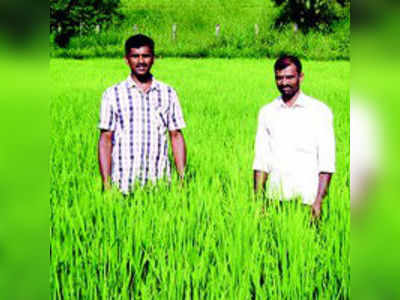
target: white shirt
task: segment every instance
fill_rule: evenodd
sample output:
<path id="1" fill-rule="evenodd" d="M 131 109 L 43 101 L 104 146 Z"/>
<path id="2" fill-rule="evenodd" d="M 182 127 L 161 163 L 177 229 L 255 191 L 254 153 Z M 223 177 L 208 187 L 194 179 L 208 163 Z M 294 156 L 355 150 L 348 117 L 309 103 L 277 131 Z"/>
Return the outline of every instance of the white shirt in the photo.
<path id="1" fill-rule="evenodd" d="M 293 106 L 288 107 L 280 96 L 260 110 L 258 121 L 253 169 L 269 173 L 269 181 L 268 196 L 282 200 L 289 200 L 295 197 L 300 196 L 305 204 L 312 204 L 315 200 L 318 190 L 319 172 L 335 173 L 335 142 L 333 126 L 333 116 L 331 110 L 323 103 L 304 94 L 300 93 Z"/>
<path id="2" fill-rule="evenodd" d="M 113 182 L 117 184 L 123 193 L 129 193 L 136 182 L 144 185 L 149 181 L 154 182 L 165 177 L 170 178 L 170 162 L 168 156 L 168 146 L 167 131 L 171 131 L 184 128 L 185 124 L 181 107 L 175 89 L 153 78 L 152 85 L 147 93 L 143 92 L 129 76 L 126 80 L 107 89 L 103 95 L 100 112 L 100 119 L 99 128 L 104 130 L 113 131 L 112 170 L 111 178 Z"/>

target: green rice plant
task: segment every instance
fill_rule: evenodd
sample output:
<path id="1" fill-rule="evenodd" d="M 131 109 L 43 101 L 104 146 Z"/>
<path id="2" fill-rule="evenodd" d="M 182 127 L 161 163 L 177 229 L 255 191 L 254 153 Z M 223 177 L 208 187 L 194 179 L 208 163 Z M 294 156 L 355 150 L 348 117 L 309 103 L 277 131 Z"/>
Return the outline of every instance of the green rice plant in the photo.
<path id="1" fill-rule="evenodd" d="M 103 194 L 97 165 L 98 115 L 101 95 L 105 88 L 127 77 L 128 71 L 121 59 L 102 59 L 84 60 L 50 59 L 51 90 L 50 191 L 50 290 L 52 299 L 321 299 L 349 299 L 349 79 L 350 64 L 346 62 L 326 62 L 304 61 L 305 79 L 302 90 L 328 104 L 334 113 L 337 148 L 337 171 L 332 180 L 329 194 L 324 202 L 322 218 L 319 222 L 312 222 L 309 208 L 296 201 L 282 203 L 253 198 L 252 189 L 252 165 L 258 109 L 278 95 L 274 82 L 271 60 L 239 59 L 175 59 L 156 59 L 154 75 L 159 79 L 173 86 L 178 92 L 188 127 L 184 131 L 188 152 L 187 178 L 184 186 L 179 185 L 175 175 L 170 186 L 162 181 L 159 185 L 135 189 L 132 195 L 124 197 L 116 189 Z"/>

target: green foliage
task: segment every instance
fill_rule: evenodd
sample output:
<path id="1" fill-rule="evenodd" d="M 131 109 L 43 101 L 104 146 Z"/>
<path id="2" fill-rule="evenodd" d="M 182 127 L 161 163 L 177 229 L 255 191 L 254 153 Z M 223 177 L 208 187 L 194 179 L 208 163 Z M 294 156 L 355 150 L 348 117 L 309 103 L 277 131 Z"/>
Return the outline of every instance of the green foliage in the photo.
<path id="1" fill-rule="evenodd" d="M 261 201 L 254 201 L 252 194 L 252 165 L 258 110 L 278 95 L 273 80 L 273 61 L 248 59 L 158 59 L 154 66 L 154 74 L 158 79 L 170 84 L 177 90 L 188 126 L 184 131 L 188 152 L 188 179 L 184 187 L 179 187 L 174 177 L 170 186 L 161 185 L 156 188 L 137 189 L 133 195 L 124 198 L 116 190 L 102 195 L 97 156 L 98 131 L 97 126 L 101 93 L 110 85 L 126 78 L 128 70 L 122 59 L 99 59 L 82 61 L 50 59 L 51 90 L 50 179 L 50 299 L 349 299 L 350 283 L 349 248 L 350 213 L 349 208 L 349 86 L 350 64 L 346 62 L 316 62 L 304 61 L 305 80 L 302 86 L 305 92 L 328 103 L 334 114 L 337 149 L 337 171 L 333 177 L 328 198 L 324 201 L 322 219 L 319 226 L 310 223 L 310 208 L 294 202 L 278 206 L 276 202 L 268 203 L 263 213 Z"/>
<path id="2" fill-rule="evenodd" d="M 294 33 L 290 26 L 282 28 L 279 32 L 277 30 L 260 28 L 261 35 L 256 38 L 252 27 L 243 27 L 241 34 L 226 30 L 222 26 L 220 38 L 216 38 L 214 34 L 206 32 L 178 32 L 179 37 L 177 41 L 172 40 L 169 32 L 159 32 L 148 29 L 144 32 L 152 37 L 156 44 L 156 56 L 161 57 L 217 57 L 221 58 L 252 57 L 258 58 L 267 57 L 273 58 L 284 52 L 295 53 L 302 58 L 317 60 L 328 60 L 349 59 L 349 49 L 350 37 L 346 28 L 328 35 L 315 31 L 304 34 L 300 32 Z M 55 49 L 50 52 L 53 57 L 78 58 L 111 57 L 123 57 L 123 43 L 130 33 L 115 30 L 104 33 L 95 34 L 87 36 L 72 38 L 68 49 Z"/>
<path id="3" fill-rule="evenodd" d="M 51 49 L 51 57 L 63 57 L 86 58 L 99 56 L 108 57 L 121 57 L 123 53 L 123 45 L 126 39 L 134 33 L 134 25 L 136 24 L 139 32 L 149 35 L 156 41 L 156 54 L 163 57 L 179 56 L 184 57 L 223 57 L 227 58 L 240 57 L 273 57 L 282 52 L 293 50 L 303 58 L 324 60 L 349 59 L 349 40 L 350 32 L 349 11 L 341 10 L 341 15 L 338 22 L 330 25 L 329 30 L 311 29 L 307 34 L 300 31 L 294 32 L 292 26 L 288 25 L 281 26 L 278 30 L 275 26 L 275 21 L 280 11 L 278 7 L 274 6 L 271 0 L 250 0 L 245 3 L 237 0 L 227 1 L 213 1 L 209 0 L 199 1 L 167 0 L 154 1 L 146 0 L 138 2 L 122 0 L 120 12 L 125 16 L 124 22 L 117 25 L 110 23 L 106 29 L 102 28 L 99 33 L 93 32 L 72 37 L 70 45 L 65 49 Z M 172 24 L 177 24 L 177 38 L 173 41 L 171 32 Z M 216 24 L 220 24 L 221 28 L 220 34 L 216 38 L 215 29 Z M 255 23 L 259 29 L 259 35 L 255 35 Z M 337 39 L 338 35 L 344 38 Z"/>
<path id="4" fill-rule="evenodd" d="M 122 16 L 118 11 L 120 0 L 84 0 L 80 1 L 72 0 L 50 0 L 50 30 L 56 34 L 55 41 L 59 46 L 64 47 L 68 45 L 70 38 L 78 33 L 85 34 L 92 32 L 96 25 L 102 26 L 106 26 L 107 23 Z"/>
<path id="5" fill-rule="evenodd" d="M 350 1 L 344 0 L 345 1 L 331 0 L 273 0 L 278 7 L 282 8 L 275 23 L 279 26 L 293 22 L 301 29 L 306 32 L 312 28 L 321 30 L 328 31 L 330 25 L 339 20 L 339 17 L 343 15 L 342 11 L 350 6 Z"/>

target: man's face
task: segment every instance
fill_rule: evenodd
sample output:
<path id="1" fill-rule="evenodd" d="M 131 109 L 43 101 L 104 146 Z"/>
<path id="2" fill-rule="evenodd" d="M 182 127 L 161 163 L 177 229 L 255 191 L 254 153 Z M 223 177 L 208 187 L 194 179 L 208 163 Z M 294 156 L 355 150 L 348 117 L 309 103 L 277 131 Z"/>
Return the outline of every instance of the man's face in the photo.
<path id="1" fill-rule="evenodd" d="M 143 46 L 139 48 L 131 48 L 129 52 L 125 57 L 126 62 L 130 68 L 133 74 L 140 77 L 146 75 L 148 75 L 150 71 L 154 61 L 154 56 L 149 46 Z"/>
<path id="2" fill-rule="evenodd" d="M 277 87 L 283 97 L 288 98 L 290 98 L 296 94 L 300 87 L 300 84 L 303 79 L 303 73 L 298 74 L 296 66 L 293 64 L 291 64 L 282 70 L 277 70 L 275 73 L 275 78 Z"/>

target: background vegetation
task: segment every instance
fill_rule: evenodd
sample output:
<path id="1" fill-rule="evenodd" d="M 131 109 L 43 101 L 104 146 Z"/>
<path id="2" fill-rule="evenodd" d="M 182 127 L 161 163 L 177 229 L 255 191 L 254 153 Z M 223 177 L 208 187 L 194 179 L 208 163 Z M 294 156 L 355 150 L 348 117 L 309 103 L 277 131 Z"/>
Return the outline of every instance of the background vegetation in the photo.
<path id="1" fill-rule="evenodd" d="M 303 18 L 296 18 L 296 7 L 289 5 L 295 1 L 249 0 L 245 2 L 237 0 L 227 1 L 162 0 L 156 1 L 144 0 L 139 2 L 126 0 L 122 0 L 118 12 L 124 16 L 123 20 L 116 18 L 100 23 L 100 31 L 97 32 L 94 25 L 73 37 L 66 48 L 60 48 L 55 42 L 58 28 L 53 26 L 50 36 L 50 56 L 57 57 L 87 58 L 92 57 L 121 57 L 123 53 L 123 43 L 134 31 L 134 24 L 137 24 L 138 32 L 148 34 L 155 39 L 157 55 L 163 57 L 256 57 L 274 57 L 283 52 L 290 52 L 303 58 L 323 60 L 348 59 L 350 38 L 350 10 L 349 1 L 341 1 L 342 5 L 331 0 L 327 6 L 323 0 L 313 1 L 300 1 L 305 8 L 311 2 L 310 11 L 320 11 L 320 19 L 310 19 L 306 9 L 297 14 Z M 172 37 L 172 24 L 177 24 L 177 32 L 176 41 Z M 215 29 L 216 24 L 221 24 L 220 34 L 216 38 Z M 255 35 L 255 23 L 259 28 L 259 34 Z M 319 8 L 312 3 L 320 3 L 323 9 Z M 300 30 L 294 30 L 295 22 Z"/>
<path id="2" fill-rule="evenodd" d="M 50 0 L 50 30 L 54 35 L 54 42 L 59 46 L 65 48 L 69 43 L 71 37 L 78 34 L 81 35 L 90 34 L 95 29 L 99 31 L 102 24 L 104 30 L 104 26 L 112 21 L 123 18 L 118 9 L 120 4 L 120 0 L 82 0 L 78 1 L 70 0 Z"/>

